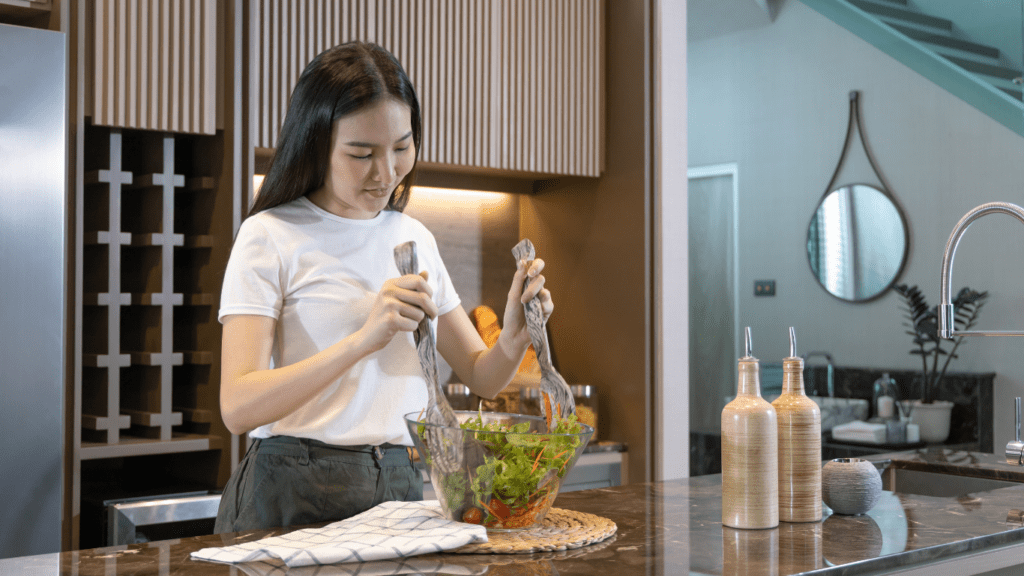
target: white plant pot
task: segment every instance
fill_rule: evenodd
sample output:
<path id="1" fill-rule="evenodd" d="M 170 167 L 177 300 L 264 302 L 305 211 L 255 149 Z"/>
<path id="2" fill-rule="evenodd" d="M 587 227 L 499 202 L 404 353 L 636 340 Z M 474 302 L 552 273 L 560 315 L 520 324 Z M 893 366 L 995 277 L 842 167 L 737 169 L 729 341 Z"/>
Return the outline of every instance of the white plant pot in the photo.
<path id="1" fill-rule="evenodd" d="M 949 435 L 951 414 L 953 403 L 948 401 L 936 401 L 930 404 L 923 404 L 919 399 L 912 402 L 910 422 L 918 425 L 920 432 L 920 440 L 929 443 L 943 443 Z"/>

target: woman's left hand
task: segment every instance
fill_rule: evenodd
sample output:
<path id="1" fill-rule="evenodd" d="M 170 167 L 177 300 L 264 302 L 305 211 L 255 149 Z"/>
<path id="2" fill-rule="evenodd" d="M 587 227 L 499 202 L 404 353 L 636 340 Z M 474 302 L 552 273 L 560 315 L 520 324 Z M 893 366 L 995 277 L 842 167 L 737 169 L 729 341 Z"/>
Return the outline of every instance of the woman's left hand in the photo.
<path id="1" fill-rule="evenodd" d="M 544 320 L 548 319 L 554 308 L 550 292 L 544 288 L 545 279 L 541 272 L 546 264 L 539 258 L 528 262 L 520 261 L 513 279 L 504 314 L 502 331 L 499 337 L 499 345 L 503 345 L 506 355 L 513 358 L 522 355 L 531 342 L 527 329 L 523 305 L 535 297 L 539 297 Z"/>

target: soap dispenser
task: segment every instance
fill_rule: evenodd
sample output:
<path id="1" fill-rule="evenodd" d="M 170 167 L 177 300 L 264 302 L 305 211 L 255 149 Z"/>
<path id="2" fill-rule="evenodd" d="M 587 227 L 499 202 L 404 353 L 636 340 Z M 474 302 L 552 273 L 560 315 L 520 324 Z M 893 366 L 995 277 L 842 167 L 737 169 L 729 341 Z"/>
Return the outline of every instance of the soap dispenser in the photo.
<path id="1" fill-rule="evenodd" d="M 722 524 L 728 527 L 746 529 L 763 529 L 777 527 L 779 522 L 778 439 L 776 410 L 760 395 L 759 362 L 752 355 L 751 332 L 748 326 L 745 330 L 745 356 L 738 360 L 737 396 L 723 408 L 721 419 L 722 449 Z"/>
<path id="2" fill-rule="evenodd" d="M 778 462 L 779 518 L 785 522 L 816 522 L 822 519 L 822 489 L 821 416 L 819 406 L 805 394 L 803 378 L 804 360 L 797 356 L 795 328 L 789 327 L 790 355 L 783 359 L 783 392 L 772 404 L 777 413 L 778 431 Z"/>
<path id="3" fill-rule="evenodd" d="M 884 373 L 881 377 L 874 382 L 874 392 L 873 396 L 875 413 L 875 417 L 881 420 L 890 420 L 896 418 L 895 398 L 892 394 L 893 382 L 888 373 Z"/>

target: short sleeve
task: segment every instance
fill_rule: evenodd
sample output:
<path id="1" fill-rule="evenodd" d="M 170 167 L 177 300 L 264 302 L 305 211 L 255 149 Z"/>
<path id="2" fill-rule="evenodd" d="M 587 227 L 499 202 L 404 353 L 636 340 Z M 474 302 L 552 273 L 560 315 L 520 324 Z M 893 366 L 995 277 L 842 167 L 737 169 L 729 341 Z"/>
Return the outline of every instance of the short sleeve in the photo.
<path id="1" fill-rule="evenodd" d="M 224 276 L 218 320 L 222 321 L 225 316 L 235 314 L 244 314 L 268 316 L 278 320 L 282 306 L 284 290 L 284 277 L 282 260 L 279 252 L 269 233 L 263 225 L 251 218 L 243 222 L 233 245 Z"/>
<path id="2" fill-rule="evenodd" d="M 424 231 L 430 242 L 431 254 L 435 262 L 435 266 L 437 271 L 436 285 L 434 293 L 434 299 L 435 303 L 438 308 L 438 314 L 442 315 L 458 307 L 461 303 L 460 298 L 456 291 L 446 267 L 441 257 L 435 240 L 432 234 L 424 227 Z"/>

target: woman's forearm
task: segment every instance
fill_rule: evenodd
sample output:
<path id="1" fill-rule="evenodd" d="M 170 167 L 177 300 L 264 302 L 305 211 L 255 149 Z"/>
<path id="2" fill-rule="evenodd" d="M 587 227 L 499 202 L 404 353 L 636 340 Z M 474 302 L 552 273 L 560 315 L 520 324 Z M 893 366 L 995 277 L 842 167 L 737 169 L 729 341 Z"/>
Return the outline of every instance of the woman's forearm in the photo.
<path id="1" fill-rule="evenodd" d="M 221 386 L 221 406 L 223 420 L 232 433 L 241 434 L 257 427 L 277 421 L 294 412 L 336 380 L 372 351 L 365 347 L 359 331 L 306 360 L 279 368 L 265 368 L 248 371 L 236 366 L 234 373 L 223 374 Z"/>
<path id="2" fill-rule="evenodd" d="M 473 364 L 472 382 L 469 386 L 474 393 L 485 398 L 492 399 L 506 387 L 514 377 L 526 353 L 528 345 L 520 346 L 513 343 L 511 338 L 504 338 L 500 335 L 496 344 L 492 348 L 482 351 L 477 355 Z"/>

